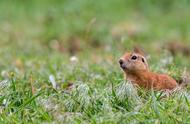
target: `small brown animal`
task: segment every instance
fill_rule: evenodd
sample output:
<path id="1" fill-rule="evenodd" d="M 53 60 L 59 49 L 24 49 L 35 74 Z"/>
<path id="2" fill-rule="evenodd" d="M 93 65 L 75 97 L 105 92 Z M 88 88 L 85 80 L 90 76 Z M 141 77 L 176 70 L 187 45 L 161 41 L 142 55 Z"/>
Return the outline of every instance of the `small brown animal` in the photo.
<path id="1" fill-rule="evenodd" d="M 126 79 L 139 86 L 144 88 L 158 90 L 170 90 L 175 89 L 178 85 L 176 81 L 171 77 L 165 74 L 161 74 L 155 73 L 150 71 L 148 65 L 146 58 L 145 59 L 144 54 L 140 49 L 136 48 L 135 48 L 133 52 L 127 52 L 124 56 L 120 58 L 119 62 L 120 66 L 123 70 L 125 74 Z"/>

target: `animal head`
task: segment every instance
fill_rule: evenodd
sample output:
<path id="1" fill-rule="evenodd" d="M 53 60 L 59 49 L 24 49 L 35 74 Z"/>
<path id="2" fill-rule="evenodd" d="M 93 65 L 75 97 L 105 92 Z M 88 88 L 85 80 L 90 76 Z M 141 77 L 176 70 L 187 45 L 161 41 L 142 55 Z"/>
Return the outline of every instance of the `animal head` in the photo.
<path id="1" fill-rule="evenodd" d="M 138 48 L 136 48 L 132 51 L 134 52 L 128 52 L 123 55 L 119 60 L 120 67 L 122 68 L 124 72 L 131 73 L 136 73 L 134 72 L 149 70 L 148 68 L 148 64 L 143 51 Z"/>

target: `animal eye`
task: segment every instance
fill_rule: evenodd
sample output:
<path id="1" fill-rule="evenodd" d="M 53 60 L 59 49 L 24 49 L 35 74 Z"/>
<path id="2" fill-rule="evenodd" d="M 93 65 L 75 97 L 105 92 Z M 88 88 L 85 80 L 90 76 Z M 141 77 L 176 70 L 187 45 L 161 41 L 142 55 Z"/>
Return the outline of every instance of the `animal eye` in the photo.
<path id="1" fill-rule="evenodd" d="M 135 55 L 131 57 L 132 60 L 136 60 L 137 59 L 137 55 L 136 57 Z"/>

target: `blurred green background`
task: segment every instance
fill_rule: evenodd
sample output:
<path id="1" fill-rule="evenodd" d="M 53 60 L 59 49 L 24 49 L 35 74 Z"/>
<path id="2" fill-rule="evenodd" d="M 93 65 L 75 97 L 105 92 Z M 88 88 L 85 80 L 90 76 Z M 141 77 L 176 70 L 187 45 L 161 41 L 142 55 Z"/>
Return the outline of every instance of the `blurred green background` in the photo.
<path id="1" fill-rule="evenodd" d="M 4 99 L 9 100 L 7 107 L 0 118 L 1 121 L 13 122 L 18 123 L 22 117 L 23 122 L 32 121 L 52 121 L 56 120 L 56 116 L 54 112 L 50 112 L 43 108 L 46 106 L 37 100 L 32 99 L 30 82 L 36 91 L 45 88 L 47 92 L 39 97 L 46 100 L 56 95 L 56 101 L 58 105 L 63 99 L 63 95 L 51 89 L 51 81 L 49 81 L 49 76 L 54 75 L 56 81 L 64 92 L 66 85 L 72 85 L 78 82 L 82 82 L 93 89 L 96 88 L 102 95 L 102 89 L 106 89 L 113 81 L 116 85 L 124 78 L 117 62 L 124 52 L 132 50 L 134 46 L 140 46 L 146 52 L 151 70 L 158 72 L 167 73 L 176 79 L 181 78 L 182 72 L 186 67 L 188 71 L 190 67 L 190 0 L 109 0 L 0 0 L 0 63 L 1 79 L 11 79 L 10 74 L 14 73 L 14 79 L 16 86 L 16 91 L 11 89 L 0 91 L 5 93 L 0 100 L 2 104 Z M 87 122 L 100 122 L 95 119 L 101 117 L 101 114 L 97 112 L 92 108 L 86 117 L 82 108 L 77 108 L 71 112 L 81 112 L 82 117 L 81 121 L 87 120 Z M 69 111 L 60 109 L 55 112 L 59 114 Z M 6 114 L 13 112 L 19 110 L 19 112 L 10 116 Z M 116 108 L 114 112 L 122 112 L 120 109 Z M 60 106 L 63 108 L 66 106 L 63 102 Z M 162 117 L 168 117 L 164 113 Z M 108 116 L 105 114 L 105 121 Z M 15 96 L 11 100 L 10 96 Z M 117 121 L 119 117 L 112 121 Z M 154 116 L 149 118 L 158 118 Z M 28 101 L 27 104 L 23 101 Z M 179 117 L 183 117 L 181 114 Z"/>
<path id="2" fill-rule="evenodd" d="M 42 0 L 2 0 L 0 3 L 0 38 L 1 56 L 10 56 L 10 60 L 13 56 L 10 54 L 15 54 L 14 57 L 25 56 L 31 57 L 42 56 L 47 56 L 52 52 L 72 55 L 75 54 L 88 54 L 91 56 L 92 54 L 105 52 L 113 54 L 120 54 L 127 50 L 135 45 L 139 45 L 143 47 L 147 53 L 160 51 L 165 44 L 171 40 L 180 42 L 184 44 L 189 42 L 190 25 L 189 24 L 190 17 L 189 12 L 189 6 L 190 2 L 187 0 L 164 0 L 157 1 L 151 0 L 144 0 L 140 1 L 136 0 L 111 0 L 107 1 L 97 0 L 98 1 L 88 0 Z"/>
<path id="3" fill-rule="evenodd" d="M 2 0 L 0 3 L 0 40 L 2 52 L 4 48 L 11 49 L 12 52 L 27 55 L 48 54 L 48 52 L 61 52 L 74 54 L 81 50 L 83 52 L 88 51 L 92 51 L 97 48 L 101 51 L 106 51 L 119 52 L 131 47 L 134 43 L 145 47 L 145 51 L 149 52 L 152 48 L 159 49 L 166 42 L 170 40 L 176 40 L 184 43 L 189 41 L 189 28 L 190 30 L 189 22 L 190 18 L 189 11 L 189 6 L 190 2 L 187 0 L 181 0 L 180 2 L 176 0 L 162 0 L 158 1 L 150 0 L 144 0 L 140 1 L 136 0 L 113 0 L 105 1 L 99 0 L 95 1 L 91 0 L 76 0 L 72 1 L 68 0 L 31 0 L 33 1 L 25 0 Z"/>

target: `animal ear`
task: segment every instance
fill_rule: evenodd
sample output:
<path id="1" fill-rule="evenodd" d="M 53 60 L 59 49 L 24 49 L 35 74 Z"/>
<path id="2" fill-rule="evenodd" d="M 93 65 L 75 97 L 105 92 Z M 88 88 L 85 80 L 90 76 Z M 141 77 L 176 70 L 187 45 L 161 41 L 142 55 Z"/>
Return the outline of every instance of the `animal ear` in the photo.
<path id="1" fill-rule="evenodd" d="M 145 65 L 147 69 L 149 68 L 148 65 L 148 63 L 145 57 L 142 57 L 142 61 Z"/>
<path id="2" fill-rule="evenodd" d="M 136 53 L 140 54 L 144 56 L 146 56 L 144 51 L 139 47 L 135 46 L 133 50 L 134 53 Z"/>

